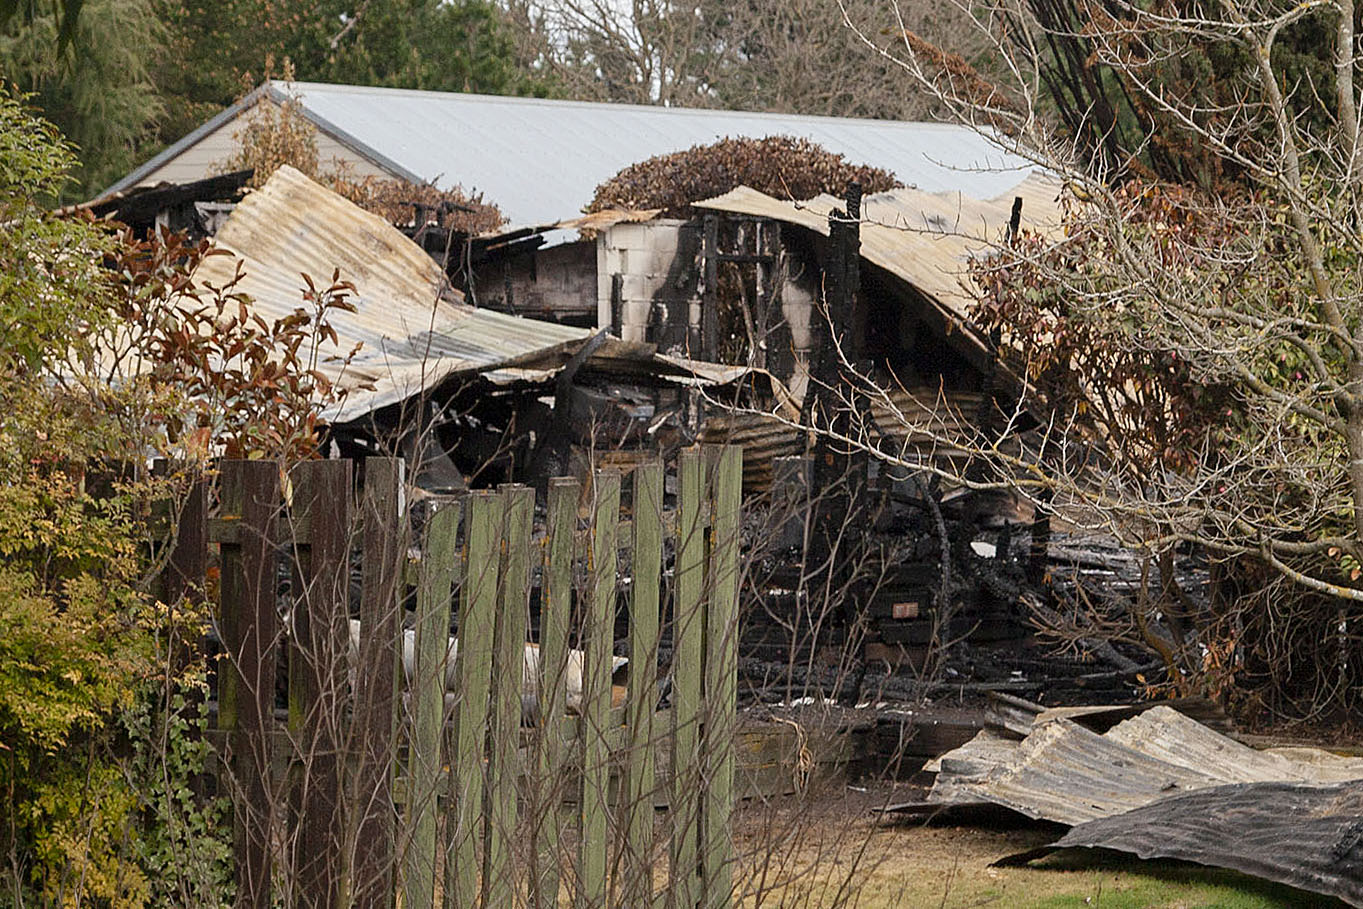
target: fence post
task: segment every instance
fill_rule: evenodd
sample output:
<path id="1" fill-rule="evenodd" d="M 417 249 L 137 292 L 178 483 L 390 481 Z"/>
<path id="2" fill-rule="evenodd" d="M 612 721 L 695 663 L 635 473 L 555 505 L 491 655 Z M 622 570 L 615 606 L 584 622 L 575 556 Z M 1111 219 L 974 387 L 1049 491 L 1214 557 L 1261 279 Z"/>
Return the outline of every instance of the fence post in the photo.
<path id="1" fill-rule="evenodd" d="M 654 756 L 654 715 L 658 699 L 656 683 L 662 550 L 663 464 L 655 462 L 641 465 L 633 472 L 633 536 L 631 602 L 629 611 L 630 663 L 628 702 L 629 747 L 625 769 L 624 787 L 627 818 L 625 822 L 622 905 L 649 907 L 653 900 Z"/>
<path id="2" fill-rule="evenodd" d="M 398 592 L 405 551 L 405 512 L 402 459 L 366 458 L 364 470 L 363 513 L 363 550 L 365 554 L 360 609 L 361 636 L 358 665 L 365 670 L 357 672 L 355 698 L 356 751 L 359 759 L 354 796 L 359 815 L 354 848 L 354 905 L 359 909 L 390 909 L 394 904 L 395 818 L 391 787 L 396 753 L 395 702 L 401 675 L 400 658 L 402 643 L 401 603 Z"/>
<path id="3" fill-rule="evenodd" d="M 468 909 L 476 904 L 478 893 L 477 843 L 483 827 L 484 786 L 483 764 L 487 743 L 487 727 L 504 502 L 502 495 L 478 491 L 470 496 L 463 591 L 459 625 L 459 648 L 456 670 L 455 742 L 450 761 L 452 809 L 447 816 L 448 844 L 445 869 L 445 905 L 451 909 Z"/>
<path id="4" fill-rule="evenodd" d="M 732 904 L 732 846 L 730 824 L 733 803 L 734 741 L 736 723 L 739 545 L 742 468 L 741 448 L 729 446 L 720 449 L 714 474 L 711 561 L 708 588 L 710 602 L 705 612 L 706 634 L 705 678 L 704 781 L 702 792 L 703 852 L 701 861 L 706 908 L 721 909 Z"/>
<path id="5" fill-rule="evenodd" d="M 228 461 L 223 464 L 222 513 L 227 518 L 239 517 L 236 542 L 223 544 L 220 612 L 222 637 L 228 666 L 220 674 L 220 727 L 233 731 L 230 748 L 238 798 L 234 799 L 235 856 L 238 878 L 237 905 L 252 908 L 270 905 L 271 848 L 277 810 L 272 797 L 270 751 L 279 629 L 275 601 L 277 560 L 275 547 L 277 515 L 282 505 L 278 465 L 261 461 Z"/>
<path id="6" fill-rule="evenodd" d="M 578 907 L 603 907 L 607 896 L 608 808 L 610 766 L 608 734 L 611 714 L 611 671 L 618 549 L 617 536 L 620 496 L 620 473 L 612 470 L 594 473 L 591 560 L 587 612 L 585 619 L 581 717 L 582 765 L 581 821 Z"/>
<path id="7" fill-rule="evenodd" d="M 704 498 L 704 467 L 700 450 L 681 452 L 679 464 L 678 531 L 673 618 L 674 655 L 672 788 L 671 799 L 671 896 L 674 909 L 692 909 L 698 900 L 699 778 L 699 729 L 702 693 L 704 558 L 705 540 L 701 517 Z"/>
<path id="8" fill-rule="evenodd" d="M 350 876 L 345 848 L 346 824 L 355 820 L 342 811 L 341 763 L 338 755 L 346 696 L 346 661 L 349 645 L 348 609 L 352 466 L 349 460 L 305 461 L 294 469 L 299 480 L 294 501 L 296 526 L 307 527 L 306 558 L 300 573 L 303 584 L 296 597 L 293 612 L 293 655 L 301 661 L 297 669 L 301 684 L 300 793 L 299 831 L 295 866 L 300 894 L 309 905 L 336 906 L 349 894 Z"/>
<path id="9" fill-rule="evenodd" d="M 194 480 L 184 498 L 178 515 L 172 515 L 170 549 L 160 580 L 161 599 L 172 609 L 172 616 L 183 600 L 200 598 L 204 595 L 208 549 L 207 522 L 207 481 L 201 478 Z M 156 466 L 158 474 L 163 475 L 170 469 L 164 459 L 157 459 Z M 187 642 L 196 652 L 201 642 Z"/>
<path id="10" fill-rule="evenodd" d="M 430 516 L 423 547 L 419 574 L 412 677 L 410 681 L 412 724 L 408 753 L 406 800 L 406 825 L 409 837 L 404 858 L 404 905 L 413 907 L 434 905 L 439 781 L 442 765 L 442 732 L 446 683 L 451 592 L 457 565 L 457 535 L 460 508 L 457 502 L 442 502 Z"/>
<path id="11" fill-rule="evenodd" d="M 533 830 L 535 872 L 532 881 L 532 902 L 535 909 L 557 909 L 560 873 L 558 852 L 562 770 L 564 759 L 562 728 L 565 700 L 564 680 L 571 613 L 577 503 L 581 496 L 581 486 L 574 478 L 553 478 L 549 483 L 547 502 L 547 532 L 540 614 L 540 676 L 537 680 L 540 702 L 537 744 L 536 815 Z"/>
<path id="12" fill-rule="evenodd" d="M 526 658 L 526 635 L 529 603 L 530 549 L 536 496 L 532 488 L 517 485 L 501 487 L 505 502 L 505 562 L 500 603 L 495 619 L 491 736 L 488 790 L 488 819 L 484 854 L 483 905 L 487 907 L 511 906 L 514 887 L 510 844 L 514 837 L 517 821 L 518 752 Z"/>
<path id="13" fill-rule="evenodd" d="M 203 604 L 206 593 L 209 542 L 207 523 L 208 481 L 196 472 L 180 504 L 178 513 L 174 512 L 175 500 L 167 498 L 154 504 L 153 515 L 159 517 L 164 509 L 166 520 L 163 538 L 158 527 L 151 545 L 165 544 L 166 550 L 153 550 L 166 558 L 154 588 L 167 608 L 167 646 L 173 666 L 178 671 L 187 667 L 205 652 L 206 641 L 201 633 L 186 641 L 181 637 L 184 607 L 187 602 L 194 608 Z M 185 716 L 202 714 L 203 699 L 197 691 L 185 690 Z M 170 472 L 171 466 L 165 458 L 157 458 L 153 464 L 153 475 L 164 479 Z M 168 702 L 171 692 L 168 687 L 164 694 Z"/>

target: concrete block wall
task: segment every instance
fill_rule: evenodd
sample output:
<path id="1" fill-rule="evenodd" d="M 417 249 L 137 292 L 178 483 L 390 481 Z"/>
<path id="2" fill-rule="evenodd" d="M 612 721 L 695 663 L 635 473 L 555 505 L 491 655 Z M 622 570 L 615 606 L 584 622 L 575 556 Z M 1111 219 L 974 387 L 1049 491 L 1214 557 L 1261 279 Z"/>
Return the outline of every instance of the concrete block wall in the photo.
<path id="1" fill-rule="evenodd" d="M 685 222 L 674 219 L 659 219 L 650 222 L 617 224 L 598 233 L 597 245 L 598 325 L 609 327 L 623 339 L 642 342 L 648 339 L 648 328 L 652 319 L 655 301 L 677 296 L 679 292 L 668 284 L 681 242 L 681 227 Z M 612 276 L 621 275 L 621 325 L 612 325 Z"/>

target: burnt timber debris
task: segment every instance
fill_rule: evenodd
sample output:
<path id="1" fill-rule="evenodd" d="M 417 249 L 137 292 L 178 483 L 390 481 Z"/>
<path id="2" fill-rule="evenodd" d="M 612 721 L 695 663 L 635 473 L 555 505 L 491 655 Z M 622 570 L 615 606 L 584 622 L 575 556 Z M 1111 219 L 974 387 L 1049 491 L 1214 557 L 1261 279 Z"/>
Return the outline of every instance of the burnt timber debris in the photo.
<path id="1" fill-rule="evenodd" d="M 71 212 L 84 209 L 97 217 L 106 217 L 130 227 L 138 237 L 145 237 L 157 228 L 184 232 L 192 242 L 216 234 L 218 228 L 237 202 L 243 197 L 246 185 L 255 172 L 248 169 L 179 184 L 165 183 L 149 186 L 140 186 L 104 195 L 90 202 L 63 210 Z"/>
<path id="2" fill-rule="evenodd" d="M 1039 584 L 1036 562 L 1048 563 L 1051 586 L 1138 573 L 1129 555 L 1056 565 L 1056 556 L 1092 550 L 1034 523 L 1034 514 L 1017 495 L 953 488 L 923 473 L 886 468 L 801 430 L 802 420 L 840 421 L 921 463 L 964 469 L 969 454 L 947 440 L 968 437 L 1011 406 L 1015 381 L 990 358 L 990 341 L 971 326 L 959 272 L 973 249 L 1023 222 L 1041 230 L 1054 213 L 1055 186 L 1037 175 L 990 202 L 911 190 L 784 203 L 743 188 L 698 206 L 704 213 L 687 221 L 657 217 L 657 212 L 606 211 L 489 236 L 467 237 L 443 229 L 439 212 L 414 211 L 400 226 L 364 212 L 286 167 L 215 222 L 216 241 L 247 263 L 241 288 L 267 319 L 292 310 L 300 272 L 324 276 L 336 268 L 356 280 L 358 313 L 337 319 L 343 347 L 364 344 L 342 381 L 364 379 L 375 385 L 328 415 L 332 455 L 355 457 L 400 450 L 415 468 L 417 486 L 433 494 L 526 481 L 607 464 L 622 468 L 699 442 L 741 444 L 754 555 L 743 671 L 757 702 L 778 696 L 765 688 L 772 665 L 789 662 L 793 646 L 814 652 L 822 644 L 789 632 L 789 619 L 820 585 L 835 590 L 844 605 L 834 619 L 857 650 L 851 673 L 804 660 L 786 677 L 800 676 L 801 694 L 855 702 L 879 695 L 909 699 L 1000 690 L 1031 698 L 1108 700 L 1132 695 L 1135 675 L 1147 666 L 1112 647 L 1058 660 L 1032 638 L 1033 605 L 1048 597 Z M 143 210 L 209 197 L 237 199 L 243 174 L 100 201 Z M 885 393 L 868 397 L 846 369 L 883 380 Z M 200 277 L 225 281 L 229 257 L 211 257 Z M 930 668 L 929 659 L 949 641 L 969 642 Z M 1179 565 L 1197 586 L 1196 560 Z M 846 362 L 829 355 L 835 340 Z"/>

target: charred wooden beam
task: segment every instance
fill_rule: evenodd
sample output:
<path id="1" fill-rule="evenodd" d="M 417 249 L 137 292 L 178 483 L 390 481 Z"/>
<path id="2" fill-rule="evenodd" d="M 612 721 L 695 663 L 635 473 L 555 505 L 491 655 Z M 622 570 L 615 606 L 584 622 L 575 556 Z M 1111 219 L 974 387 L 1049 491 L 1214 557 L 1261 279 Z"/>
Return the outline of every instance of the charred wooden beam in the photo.
<path id="1" fill-rule="evenodd" d="M 701 312 L 701 347 L 703 359 L 712 362 L 717 361 L 718 347 L 718 268 L 719 262 L 718 239 L 718 216 L 712 213 L 704 216 L 703 227 L 703 239 L 704 283 Z"/>

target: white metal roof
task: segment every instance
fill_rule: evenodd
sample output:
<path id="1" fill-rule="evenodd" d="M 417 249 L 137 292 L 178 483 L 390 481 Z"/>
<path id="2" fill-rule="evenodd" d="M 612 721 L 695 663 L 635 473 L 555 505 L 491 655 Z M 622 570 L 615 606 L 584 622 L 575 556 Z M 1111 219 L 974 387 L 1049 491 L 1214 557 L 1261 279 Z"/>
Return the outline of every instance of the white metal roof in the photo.
<path id="1" fill-rule="evenodd" d="M 597 186 L 631 163 L 727 137 L 797 136 L 809 139 L 855 163 L 888 168 L 903 182 L 929 192 L 958 191 L 975 198 L 992 198 L 1021 181 L 1033 169 L 1027 162 L 1006 153 L 974 130 L 955 125 L 645 106 L 422 91 L 299 82 L 273 82 L 261 88 L 277 99 L 296 94 L 306 116 L 322 130 L 395 175 L 478 191 L 501 208 L 513 225 L 548 223 L 577 213 L 589 202 Z M 128 187 L 190 145 L 207 129 L 234 117 L 254 98 L 248 97 L 110 188 Z"/>

